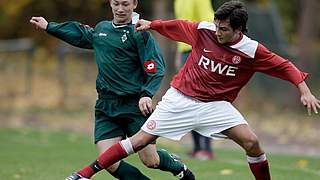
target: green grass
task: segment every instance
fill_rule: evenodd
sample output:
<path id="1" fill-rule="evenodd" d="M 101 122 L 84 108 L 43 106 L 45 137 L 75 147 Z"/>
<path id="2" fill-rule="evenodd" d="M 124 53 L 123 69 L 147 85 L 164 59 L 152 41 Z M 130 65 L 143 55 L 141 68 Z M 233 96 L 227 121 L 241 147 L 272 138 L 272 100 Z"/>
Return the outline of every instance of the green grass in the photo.
<path id="1" fill-rule="evenodd" d="M 94 147 L 91 143 L 91 138 L 86 135 L 69 132 L 58 132 L 50 130 L 18 129 L 0 129 L 0 180 L 56 180 L 63 179 L 72 172 L 91 162 L 96 156 L 96 152 Z M 249 180 L 253 179 L 246 162 L 245 157 L 241 151 L 233 151 L 220 149 L 216 150 L 217 158 L 212 161 L 201 161 L 189 159 L 185 156 L 186 148 L 177 144 L 165 143 L 161 141 L 160 146 L 181 155 L 185 162 L 195 173 L 198 180 L 207 180 L 211 179 L 220 180 Z M 274 180 L 315 180 L 320 179 L 320 157 L 313 157 L 292 155 L 270 154 L 269 159 L 271 166 L 272 175 Z M 135 155 L 128 158 L 130 162 L 136 165 L 148 176 L 155 180 L 165 180 L 176 179 L 169 174 L 157 170 L 147 169 L 139 162 L 137 156 Z M 95 180 L 101 180 L 114 179 L 105 172 L 95 175 Z"/>

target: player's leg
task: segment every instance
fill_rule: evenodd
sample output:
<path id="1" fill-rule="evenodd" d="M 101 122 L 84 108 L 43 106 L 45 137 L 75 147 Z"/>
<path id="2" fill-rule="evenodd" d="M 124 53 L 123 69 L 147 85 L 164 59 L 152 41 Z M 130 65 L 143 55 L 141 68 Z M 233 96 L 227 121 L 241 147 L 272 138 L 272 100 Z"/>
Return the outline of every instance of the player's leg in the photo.
<path id="1" fill-rule="evenodd" d="M 195 131 L 191 131 L 191 133 L 193 141 L 193 151 L 191 155 L 194 156 L 197 152 L 201 150 L 200 143 L 200 135 L 199 133 Z"/>
<path id="2" fill-rule="evenodd" d="M 243 125 L 238 125 L 227 130 L 222 133 L 226 135 L 233 140 L 238 144 L 246 151 L 248 163 L 253 174 L 257 180 L 270 180 L 271 178 L 268 162 L 265 153 L 262 149 L 260 145 L 257 137 L 255 134 L 247 124 L 241 124 Z"/>
<path id="3" fill-rule="evenodd" d="M 195 158 L 197 158 L 201 160 L 206 160 L 213 159 L 213 153 L 211 145 L 211 138 L 204 136 L 198 133 L 200 145 L 200 150 L 199 152 L 195 154 Z"/>
<path id="4" fill-rule="evenodd" d="M 193 151 L 191 155 L 193 157 L 200 160 L 208 160 L 213 158 L 213 153 L 211 145 L 211 138 L 204 136 L 195 131 L 191 131 L 193 139 L 194 147 Z"/>
<path id="5" fill-rule="evenodd" d="M 248 157 L 248 161 L 253 174 L 257 179 L 262 180 L 270 180 L 270 175 L 268 165 L 264 152 L 261 148 L 258 141 L 257 137 L 252 131 L 248 125 L 246 121 L 240 113 L 231 103 L 224 101 L 214 101 L 216 102 L 203 103 L 199 103 L 201 114 L 199 117 L 199 121 L 198 126 L 196 129 L 199 133 L 208 137 L 219 138 L 219 139 L 228 137 L 233 140 L 245 149 Z"/>
<path id="6" fill-rule="evenodd" d="M 172 173 L 172 174 L 180 179 L 194 179 L 194 176 L 191 171 L 187 168 L 185 164 L 183 164 L 179 158 L 175 155 L 169 154 L 166 150 L 162 149 L 161 150 L 157 150 L 155 144 L 149 144 L 144 148 L 140 151 L 138 153 L 141 160 L 146 166 L 150 168 L 159 169 L 163 171 L 167 171 Z"/>
<path id="7" fill-rule="evenodd" d="M 163 171 L 171 172 L 174 176 L 179 176 L 181 179 L 184 175 L 185 179 L 186 179 L 188 175 L 193 175 L 189 171 L 186 167 L 180 160 L 174 159 L 175 156 L 171 156 L 166 150 L 161 150 L 157 151 L 156 146 L 156 141 L 153 141 L 148 145 L 140 151 L 138 153 L 141 160 L 144 164 L 145 165 L 150 168 L 159 169 Z M 144 116 L 140 115 L 141 116 L 134 114 L 130 114 L 130 117 L 125 117 L 131 122 L 127 124 L 127 129 L 124 131 L 126 131 L 128 136 L 130 137 L 137 133 L 145 123 L 146 119 Z M 148 127 L 152 129 L 152 126 L 157 124 L 149 123 Z"/>
<path id="8" fill-rule="evenodd" d="M 122 104 L 123 99 L 112 95 L 106 95 L 102 98 L 99 94 L 100 99 L 97 100 L 95 108 L 95 126 L 94 133 L 95 143 L 100 154 L 101 154 L 113 145 L 117 144 L 126 134 L 125 133 L 122 126 L 114 120 L 121 111 L 122 113 Z M 90 177 L 97 172 L 103 169 L 105 169 L 110 172 L 110 174 L 119 179 L 125 179 L 129 177 L 133 177 L 137 180 L 142 180 L 149 179 L 144 175 L 135 167 L 123 161 L 117 162 L 113 165 L 108 166 L 105 168 L 100 166 L 98 162 L 94 161 L 93 163 L 87 166 L 78 172 L 81 176 L 86 177 Z"/>
<path id="9" fill-rule="evenodd" d="M 118 179 L 125 180 L 129 180 L 133 179 L 138 180 L 149 180 L 149 178 L 142 174 L 137 168 L 122 160 L 118 162 L 117 162 L 110 166 L 104 169 L 106 170 L 114 177 Z M 102 154 L 105 150 L 109 148 L 113 145 L 121 141 L 122 137 L 118 137 L 114 138 L 103 140 L 97 142 L 97 147 L 99 154 Z M 91 173 L 95 173 L 103 169 L 96 160 L 93 163 L 84 168 L 80 171 L 77 174 L 83 177 L 89 177 Z"/>
<path id="10" fill-rule="evenodd" d="M 159 104 L 157 108 L 144 125 L 140 131 L 129 139 L 123 140 L 118 143 L 113 145 L 98 157 L 96 161 L 101 168 L 106 168 L 118 161 L 122 159 L 135 152 L 137 152 L 158 138 L 158 136 L 163 136 L 174 140 L 178 140 L 184 135 L 192 130 L 194 122 L 194 117 L 196 113 L 193 107 L 196 102 L 195 102 L 189 98 L 187 98 L 176 90 L 170 89 L 163 98 L 163 102 Z M 160 117 L 162 123 L 156 124 L 157 123 L 154 119 L 158 119 L 154 117 Z M 94 171 L 84 177 L 89 178 L 93 176 L 96 172 Z M 178 108 L 175 113 L 167 110 L 167 108 L 171 109 Z"/>
<path id="11" fill-rule="evenodd" d="M 113 145 L 105 151 L 99 155 L 97 159 L 90 165 L 86 166 L 77 173 L 79 175 L 82 177 L 86 178 L 90 178 L 95 174 L 103 169 L 107 169 L 110 166 L 124 158 L 142 149 L 151 142 L 157 139 L 157 136 L 145 133 L 141 131 L 138 133 L 129 139 L 129 138 L 121 141 Z M 71 176 L 66 179 L 68 180 L 78 180 L 76 179 L 69 179 L 72 177 Z"/>
<path id="12" fill-rule="evenodd" d="M 212 139 L 208 137 L 202 136 L 203 137 L 204 145 L 204 149 L 209 159 L 213 159 L 214 157 L 214 152 L 212 146 Z"/>
<path id="13" fill-rule="evenodd" d="M 118 179 L 125 180 L 133 180 L 131 179 L 140 180 L 146 180 L 150 179 L 143 174 L 137 168 L 126 162 L 122 160 L 120 162 L 116 162 L 116 163 L 112 165 L 105 169 L 112 175 L 112 176 Z M 122 137 L 117 137 L 119 138 L 115 138 L 104 140 L 102 140 L 97 143 L 97 147 L 99 154 L 103 154 L 102 153 L 113 145 L 121 141 Z M 91 166 L 93 166 L 97 164 L 95 161 Z"/>

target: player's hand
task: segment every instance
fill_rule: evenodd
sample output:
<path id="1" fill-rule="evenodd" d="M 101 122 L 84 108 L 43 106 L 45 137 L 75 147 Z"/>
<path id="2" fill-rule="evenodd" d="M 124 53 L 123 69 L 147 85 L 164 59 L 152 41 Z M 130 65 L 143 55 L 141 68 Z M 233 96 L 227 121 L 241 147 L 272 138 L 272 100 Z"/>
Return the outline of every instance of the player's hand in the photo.
<path id="1" fill-rule="evenodd" d="M 143 115 L 146 116 L 147 116 L 153 112 L 152 103 L 152 99 L 149 97 L 142 97 L 139 101 L 139 108 Z"/>
<path id="2" fill-rule="evenodd" d="M 318 114 L 318 109 L 320 109 L 320 100 L 318 100 L 315 96 L 310 93 L 305 93 L 307 94 L 302 94 L 300 99 L 303 105 L 306 106 L 308 113 L 308 115 L 311 115 L 312 114 L 312 110 L 315 114 Z"/>
<path id="3" fill-rule="evenodd" d="M 151 21 L 143 20 L 145 19 L 141 19 L 139 20 L 138 20 L 135 26 L 135 30 L 138 31 L 142 31 L 150 29 L 150 27 Z"/>
<path id="4" fill-rule="evenodd" d="M 48 25 L 48 23 L 46 19 L 42 17 L 33 17 L 30 19 L 30 23 L 33 24 L 38 30 L 38 28 L 42 30 L 46 30 Z"/>

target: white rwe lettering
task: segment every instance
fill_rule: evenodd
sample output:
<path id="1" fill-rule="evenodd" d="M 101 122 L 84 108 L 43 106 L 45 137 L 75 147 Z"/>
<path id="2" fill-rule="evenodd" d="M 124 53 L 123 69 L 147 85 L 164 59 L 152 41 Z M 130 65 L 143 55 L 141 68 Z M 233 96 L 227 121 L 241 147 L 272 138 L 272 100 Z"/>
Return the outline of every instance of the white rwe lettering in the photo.
<path id="1" fill-rule="evenodd" d="M 230 66 L 229 67 L 226 74 L 228 76 L 235 76 L 235 70 L 239 68 L 238 67 Z"/>
<path id="2" fill-rule="evenodd" d="M 202 55 L 199 61 L 198 65 L 201 65 L 202 62 L 204 68 L 207 69 L 209 68 L 207 66 L 209 65 L 210 61 L 211 60 L 203 56 Z"/>
<path id="3" fill-rule="evenodd" d="M 220 74 L 225 74 L 227 76 L 234 76 L 236 75 L 235 72 L 238 67 L 226 65 L 224 65 L 220 63 L 216 63 L 212 60 L 203 56 L 201 56 L 201 57 L 198 64 L 199 66 L 203 66 L 206 69 L 208 69 L 208 66 L 211 65 L 211 67 L 210 71 L 219 73 Z"/>
<path id="4" fill-rule="evenodd" d="M 217 68 L 218 69 L 218 73 L 220 74 L 224 74 L 223 73 L 228 67 L 228 65 L 224 65 L 222 68 L 222 64 L 218 63 L 215 65 L 213 60 L 212 62 L 211 60 L 211 71 L 213 72 L 217 72 Z"/>

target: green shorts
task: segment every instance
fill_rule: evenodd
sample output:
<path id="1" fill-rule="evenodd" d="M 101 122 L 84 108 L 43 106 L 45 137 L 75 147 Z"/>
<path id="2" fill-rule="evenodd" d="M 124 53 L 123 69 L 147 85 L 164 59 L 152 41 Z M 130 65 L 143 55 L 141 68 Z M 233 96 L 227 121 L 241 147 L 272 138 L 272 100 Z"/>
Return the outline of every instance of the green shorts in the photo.
<path id="1" fill-rule="evenodd" d="M 95 144 L 99 141 L 112 138 L 119 137 L 125 138 L 126 137 L 130 137 L 139 131 L 142 126 L 147 118 L 143 116 L 138 106 L 138 104 L 140 97 L 138 96 L 121 96 L 112 94 L 104 95 L 100 95 L 96 102 L 95 109 L 95 117 L 94 140 Z"/>

